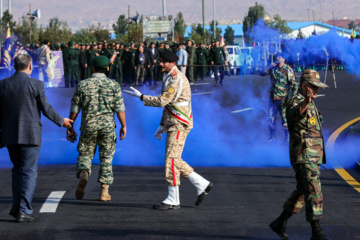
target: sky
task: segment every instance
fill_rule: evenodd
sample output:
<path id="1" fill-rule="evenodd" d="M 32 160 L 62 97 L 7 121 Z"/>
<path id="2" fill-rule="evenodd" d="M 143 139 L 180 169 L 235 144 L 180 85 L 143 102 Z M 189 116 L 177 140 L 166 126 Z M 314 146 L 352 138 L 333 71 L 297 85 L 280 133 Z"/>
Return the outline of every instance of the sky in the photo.
<path id="1" fill-rule="evenodd" d="M 130 16 L 135 16 L 137 10 L 140 14 L 149 15 L 155 15 L 162 14 L 162 0 L 138 0 L 126 1 L 122 0 L 112 1 L 78 0 L 65 0 L 61 1 L 53 0 L 37 0 L 31 3 L 32 11 L 40 7 L 42 17 L 38 21 L 39 24 L 47 25 L 50 18 L 57 17 L 61 20 L 66 20 L 69 26 L 75 28 L 85 27 L 91 22 L 95 23 L 100 22 L 104 25 L 110 26 L 117 19 L 120 14 L 128 15 L 128 5 L 130 5 Z M 266 11 L 271 15 L 279 14 L 284 18 L 290 20 L 307 21 L 308 17 L 308 8 L 311 20 L 313 17 L 312 10 L 314 10 L 314 16 L 316 20 L 322 19 L 327 20 L 332 19 L 332 13 L 334 10 L 334 18 L 340 18 L 346 16 L 349 18 L 356 18 L 360 10 L 360 2 L 351 0 L 300 0 L 296 1 L 278 0 L 258 0 L 257 2 L 264 5 Z M 205 0 L 205 10 L 206 22 L 213 20 L 213 2 L 215 2 L 215 18 L 219 21 L 242 21 L 250 6 L 255 5 L 255 1 L 223 0 L 222 1 L 216 0 L 211 1 Z M 202 22 L 202 0 L 166 0 L 166 14 L 176 15 L 179 11 L 183 12 L 186 23 Z M 21 0 L 12 0 L 11 12 L 14 16 L 16 22 L 23 15 L 29 12 L 29 1 Z M 8 1 L 3 0 L 3 11 L 8 9 Z"/>

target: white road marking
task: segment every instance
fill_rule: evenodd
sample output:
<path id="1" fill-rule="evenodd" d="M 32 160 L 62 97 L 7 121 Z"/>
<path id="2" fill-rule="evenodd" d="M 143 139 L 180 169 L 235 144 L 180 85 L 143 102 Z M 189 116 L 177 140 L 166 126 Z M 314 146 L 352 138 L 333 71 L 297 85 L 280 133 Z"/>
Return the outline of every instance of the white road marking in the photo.
<path id="1" fill-rule="evenodd" d="M 205 92 L 201 93 L 195 93 L 191 95 L 196 95 L 207 94 L 214 93 L 212 92 Z"/>
<path id="2" fill-rule="evenodd" d="M 196 85 L 207 85 L 212 83 L 195 83 L 190 85 L 193 85 L 191 86 Z"/>
<path id="3" fill-rule="evenodd" d="M 317 97 L 323 97 L 327 95 L 324 94 L 318 94 Z"/>
<path id="4" fill-rule="evenodd" d="M 246 109 L 234 110 L 236 111 L 231 111 L 231 113 L 237 113 L 251 110 L 254 108 L 244 108 Z"/>
<path id="5" fill-rule="evenodd" d="M 44 204 L 43 203 L 41 210 L 40 208 L 40 213 L 55 213 L 58 206 L 62 198 L 66 192 L 67 191 L 53 191 L 48 197 Z"/>

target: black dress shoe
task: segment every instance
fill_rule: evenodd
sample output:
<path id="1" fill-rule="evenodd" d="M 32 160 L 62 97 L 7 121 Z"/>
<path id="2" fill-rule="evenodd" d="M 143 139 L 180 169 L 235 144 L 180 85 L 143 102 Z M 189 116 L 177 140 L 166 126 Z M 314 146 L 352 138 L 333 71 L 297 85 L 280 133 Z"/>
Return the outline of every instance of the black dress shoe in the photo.
<path id="1" fill-rule="evenodd" d="M 180 205 L 171 205 L 164 203 L 159 204 L 161 205 L 153 205 L 153 208 L 159 210 L 173 210 L 180 209 Z"/>
<path id="2" fill-rule="evenodd" d="M 31 215 L 30 215 L 23 213 L 18 213 L 18 215 L 16 217 L 16 221 L 19 222 L 36 222 L 40 220 L 38 218 Z"/>
<path id="3" fill-rule="evenodd" d="M 197 200 L 195 204 L 197 206 L 199 206 L 205 198 L 206 196 L 211 190 L 213 186 L 213 183 L 209 183 L 209 184 L 205 190 L 199 195 L 198 196 Z"/>
<path id="4" fill-rule="evenodd" d="M 12 210 L 11 209 L 9 213 L 12 217 L 17 218 L 18 213 L 16 211 Z"/>

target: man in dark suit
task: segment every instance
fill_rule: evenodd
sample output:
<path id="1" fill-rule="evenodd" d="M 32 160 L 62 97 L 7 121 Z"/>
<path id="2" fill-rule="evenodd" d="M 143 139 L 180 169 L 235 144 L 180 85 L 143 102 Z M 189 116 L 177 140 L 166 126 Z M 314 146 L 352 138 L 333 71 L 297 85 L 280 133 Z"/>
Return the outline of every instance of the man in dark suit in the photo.
<path id="1" fill-rule="evenodd" d="M 0 148 L 7 146 L 10 158 L 13 164 L 12 177 L 13 204 L 9 214 L 15 218 L 17 222 L 28 222 L 39 221 L 33 214 L 33 210 L 31 204 L 36 184 L 38 160 L 40 151 L 42 126 L 40 119 L 41 113 L 59 126 L 71 127 L 73 121 L 67 118 L 64 118 L 57 113 L 48 102 L 44 88 L 44 82 L 29 77 L 33 69 L 32 58 L 27 54 L 20 54 L 15 59 L 15 63 L 14 67 L 16 71 L 14 75 L 0 81 Z"/>
<path id="2" fill-rule="evenodd" d="M 160 57 L 159 52 L 157 48 L 155 48 L 155 43 L 153 42 L 151 42 L 149 50 L 151 63 L 151 78 L 154 83 L 155 85 L 158 78 L 158 68 Z"/>

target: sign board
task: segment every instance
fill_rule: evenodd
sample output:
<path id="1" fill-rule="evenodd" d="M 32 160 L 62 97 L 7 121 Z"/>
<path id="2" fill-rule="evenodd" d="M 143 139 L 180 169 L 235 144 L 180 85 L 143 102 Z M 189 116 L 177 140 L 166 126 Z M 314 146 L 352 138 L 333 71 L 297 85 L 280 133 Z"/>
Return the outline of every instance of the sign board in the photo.
<path id="1" fill-rule="evenodd" d="M 172 15 L 167 15 L 169 16 L 143 16 L 143 40 L 150 39 L 155 40 L 159 38 L 163 38 L 165 40 L 173 39 L 174 35 L 174 20 Z"/>
<path id="2" fill-rule="evenodd" d="M 269 54 L 274 55 L 276 54 L 278 50 L 277 48 L 278 44 L 275 42 L 269 42 L 268 46 L 268 50 Z"/>

